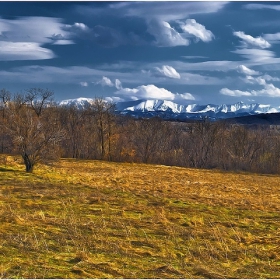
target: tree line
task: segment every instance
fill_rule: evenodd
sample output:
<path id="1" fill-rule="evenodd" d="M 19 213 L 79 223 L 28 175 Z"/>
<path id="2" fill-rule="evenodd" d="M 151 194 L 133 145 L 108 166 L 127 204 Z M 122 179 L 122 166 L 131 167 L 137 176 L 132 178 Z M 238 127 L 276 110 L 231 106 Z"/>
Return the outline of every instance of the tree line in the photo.
<path id="1" fill-rule="evenodd" d="M 115 105 L 100 98 L 96 98 L 92 103 L 82 109 L 71 106 L 59 106 L 53 101 L 54 93 L 48 89 L 32 88 L 21 93 L 12 94 L 5 89 L 0 90 L 0 154 L 21 154 L 23 162 L 27 172 L 32 172 L 35 165 L 40 162 L 48 163 L 63 157 L 81 159 L 94 159 L 110 161 L 161 164 L 186 167 L 240 171 L 247 171 L 261 173 L 280 173 L 280 152 L 279 131 L 266 126 L 262 126 L 251 128 L 240 125 L 231 125 L 224 121 L 211 122 L 206 119 L 201 121 L 187 122 L 166 121 L 159 118 L 139 119 L 115 114 Z"/>

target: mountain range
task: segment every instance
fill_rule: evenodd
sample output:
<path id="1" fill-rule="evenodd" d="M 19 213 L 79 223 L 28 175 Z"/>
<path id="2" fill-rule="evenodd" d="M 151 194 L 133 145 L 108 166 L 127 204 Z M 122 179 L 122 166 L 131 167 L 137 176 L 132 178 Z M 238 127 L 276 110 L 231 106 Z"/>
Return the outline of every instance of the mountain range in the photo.
<path id="1" fill-rule="evenodd" d="M 253 115 L 273 113 L 277 113 L 280 112 L 280 106 L 276 106 L 254 103 L 246 104 L 248 103 L 238 102 L 234 104 L 224 104 L 220 105 L 208 104 L 204 105 L 194 104 L 181 105 L 168 100 L 139 100 L 135 101 L 120 102 L 116 103 L 116 113 L 137 117 L 150 117 L 157 116 L 166 119 L 186 120 L 187 119 L 201 119 L 206 117 L 213 120 L 223 119 Z M 70 99 L 61 101 L 57 104 L 61 106 L 74 106 L 81 109 L 95 101 L 94 99 L 88 98 L 79 98 L 75 99 Z"/>

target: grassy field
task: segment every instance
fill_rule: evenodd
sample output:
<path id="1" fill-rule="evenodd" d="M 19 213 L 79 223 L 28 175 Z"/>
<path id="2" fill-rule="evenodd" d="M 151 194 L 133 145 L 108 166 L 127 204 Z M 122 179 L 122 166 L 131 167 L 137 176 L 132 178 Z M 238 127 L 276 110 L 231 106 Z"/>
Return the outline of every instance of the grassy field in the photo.
<path id="1" fill-rule="evenodd" d="M 153 165 L 117 163 L 63 159 L 51 166 L 39 165 L 33 174 L 24 173 L 24 168 L 16 158 L 10 156 L 0 167 L 0 277 L 5 278 L 280 278 L 280 176 L 220 172 L 215 170 L 201 170 Z"/>

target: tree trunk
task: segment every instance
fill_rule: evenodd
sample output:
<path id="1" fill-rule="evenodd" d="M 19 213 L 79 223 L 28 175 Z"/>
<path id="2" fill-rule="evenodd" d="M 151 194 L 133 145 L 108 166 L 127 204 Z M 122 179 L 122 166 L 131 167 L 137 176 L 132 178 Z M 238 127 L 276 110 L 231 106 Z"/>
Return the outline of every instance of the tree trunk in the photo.
<path id="1" fill-rule="evenodd" d="M 26 169 L 26 172 L 31 173 L 33 172 L 33 169 L 34 165 L 27 154 L 25 153 L 22 155 Z"/>

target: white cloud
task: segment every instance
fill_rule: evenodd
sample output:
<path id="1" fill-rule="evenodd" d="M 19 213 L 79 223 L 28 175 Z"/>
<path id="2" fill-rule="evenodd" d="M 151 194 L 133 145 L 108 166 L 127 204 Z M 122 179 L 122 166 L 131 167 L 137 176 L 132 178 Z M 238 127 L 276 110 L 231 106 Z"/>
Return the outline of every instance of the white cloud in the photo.
<path id="1" fill-rule="evenodd" d="M 155 71 L 154 75 L 157 76 L 162 77 L 166 77 L 176 79 L 180 79 L 180 75 L 172 66 L 164 65 L 160 68 L 159 67 L 155 67 Z"/>
<path id="2" fill-rule="evenodd" d="M 265 85 L 266 83 L 265 79 L 264 79 L 260 77 L 254 77 L 249 75 L 244 79 L 242 79 L 246 82 L 244 83 L 254 84 Z"/>
<path id="3" fill-rule="evenodd" d="M 122 88 L 122 84 L 120 80 L 119 79 L 115 79 L 115 83 L 112 82 L 108 77 L 104 76 L 103 75 L 102 79 L 94 83 L 94 84 L 98 85 L 99 84 L 103 86 L 116 87 L 116 89 L 121 90 Z"/>
<path id="4" fill-rule="evenodd" d="M 125 97 L 129 99 L 150 99 L 164 99 L 173 100 L 175 95 L 171 92 L 163 88 L 159 88 L 154 85 L 150 84 L 152 85 L 145 85 L 139 86 L 136 88 L 122 88 L 122 89 L 115 92 L 116 95 L 119 95 Z"/>
<path id="5" fill-rule="evenodd" d="M 275 59 L 272 60 L 270 59 L 275 57 L 275 53 L 269 50 L 255 49 L 239 49 L 231 52 L 239 54 L 254 63 L 259 63 L 257 62 L 265 63 L 267 60 L 267 62 L 278 63 Z"/>
<path id="6" fill-rule="evenodd" d="M 266 84 L 264 89 L 261 90 L 256 92 L 258 96 L 259 95 L 262 95 L 272 97 L 280 97 L 280 88 L 275 87 L 273 84 Z"/>
<path id="7" fill-rule="evenodd" d="M 278 11 L 280 11 L 280 5 L 276 5 L 262 4 L 247 4 L 244 6 L 248 9 L 254 10 L 255 8 L 255 10 L 260 9 L 270 9 Z"/>
<path id="8" fill-rule="evenodd" d="M 49 59 L 55 57 L 52 51 L 42 47 L 42 45 L 48 43 L 67 44 L 74 43 L 68 39 L 70 33 L 64 30 L 63 29 L 63 25 L 58 18 L 38 17 L 21 17 L 23 18 L 11 19 L 4 19 L 0 18 L 0 29 L 1 37 L 0 58 L 2 60 L 32 60 Z"/>
<path id="9" fill-rule="evenodd" d="M 69 29 L 73 31 L 81 30 L 82 31 L 86 31 L 90 29 L 83 23 L 75 23 L 72 25 L 65 25 L 65 29 Z"/>
<path id="10" fill-rule="evenodd" d="M 174 93 L 164 88 L 160 88 L 152 84 L 148 85 L 142 85 L 135 88 L 122 88 L 122 89 L 115 92 L 114 94 L 126 100 L 133 100 L 150 99 L 154 99 L 173 100 L 180 100 L 185 99 L 192 100 L 196 99 L 189 93 L 182 94 Z"/>
<path id="11" fill-rule="evenodd" d="M 48 43 L 52 42 L 52 36 L 59 36 L 60 39 L 69 37 L 69 32 L 63 30 L 63 24 L 59 21 L 61 20 L 56 18 L 42 17 L 23 17 L 16 19 L 0 19 L 0 29 L 1 33 L 5 35 L 1 39 L 5 41 L 12 42 L 29 42 L 44 43 Z"/>
<path id="12" fill-rule="evenodd" d="M 280 39 L 280 32 L 272 34 L 265 34 L 263 35 L 264 39 L 272 43 L 279 43 Z"/>
<path id="13" fill-rule="evenodd" d="M 181 99 L 184 100 L 195 100 L 194 96 L 192 94 L 188 93 L 183 93 L 185 94 L 177 94 L 176 97 L 177 100 Z"/>
<path id="14" fill-rule="evenodd" d="M 83 87 L 87 87 L 88 85 L 88 83 L 86 82 L 80 82 L 80 85 Z"/>
<path id="15" fill-rule="evenodd" d="M 261 77 L 267 81 L 280 81 L 280 78 L 276 77 L 273 77 L 267 74 L 266 74 L 262 76 Z"/>
<path id="16" fill-rule="evenodd" d="M 241 39 L 242 39 L 242 43 L 246 46 L 249 46 L 258 47 L 262 49 L 268 48 L 272 45 L 271 44 L 260 36 L 255 38 L 254 37 L 250 35 L 246 35 L 243 31 L 236 31 L 238 32 L 233 32 L 233 34 Z"/>
<path id="17" fill-rule="evenodd" d="M 116 79 L 115 82 L 115 86 L 118 90 L 122 89 L 122 84 L 120 80 L 118 79 Z"/>
<path id="18" fill-rule="evenodd" d="M 252 96 L 252 93 L 247 91 L 233 90 L 231 90 L 227 88 L 222 88 L 220 91 L 221 94 L 229 96 L 234 96 L 238 97 L 243 96 Z"/>
<path id="19" fill-rule="evenodd" d="M 261 74 L 257 71 L 250 69 L 244 65 L 239 65 L 237 68 L 237 72 L 247 75 L 258 75 Z"/>
<path id="20" fill-rule="evenodd" d="M 182 56 L 183 58 L 190 59 L 204 58 L 208 58 L 205 56 Z"/>
<path id="21" fill-rule="evenodd" d="M 55 45 L 66 45 L 73 44 L 75 43 L 71 40 L 57 40 L 52 44 Z"/>
<path id="22" fill-rule="evenodd" d="M 247 82 L 253 84 L 266 85 L 267 83 L 265 82 L 270 81 L 280 81 L 280 79 L 276 77 L 273 77 L 269 75 L 266 74 L 258 77 L 246 76 L 245 82 Z"/>
<path id="23" fill-rule="evenodd" d="M 125 101 L 124 99 L 119 97 L 113 97 L 115 96 L 111 97 L 105 97 L 105 100 L 109 102 L 114 103 Z"/>
<path id="24" fill-rule="evenodd" d="M 148 27 L 147 31 L 152 35 L 156 38 L 155 39 L 154 43 L 156 46 L 163 47 L 181 46 L 181 45 L 185 46 L 189 45 L 189 40 L 186 39 L 182 37 L 180 33 L 178 33 L 175 29 L 171 27 L 169 23 L 165 21 L 153 20 L 152 20 L 148 23 Z"/>
<path id="25" fill-rule="evenodd" d="M 25 60 L 33 60 L 50 59 L 55 57 L 54 53 L 50 50 L 45 48 L 40 47 L 40 43 L 28 42 L 10 42 L 0 41 L 0 60 L 3 61 Z"/>
<path id="26" fill-rule="evenodd" d="M 103 76 L 101 80 L 98 81 L 94 84 L 99 84 L 103 86 L 107 86 L 112 87 L 114 86 L 113 82 L 107 77 Z"/>
<path id="27" fill-rule="evenodd" d="M 175 3 L 171 1 L 147 1 L 142 2 L 138 2 L 114 3 L 110 5 L 110 8 L 121 14 L 125 16 L 132 16 L 144 18 L 148 19 L 155 18 L 161 20 L 166 20 L 168 21 L 173 20 L 184 19 L 190 15 L 199 14 L 215 13 L 222 9 L 228 2 L 224 1 L 203 1 L 199 2 L 193 1 L 179 1 Z M 87 12 L 85 11 L 81 10 L 81 12 Z M 95 11 L 100 13 L 100 11 Z"/>
<path id="28" fill-rule="evenodd" d="M 214 39 L 214 35 L 211 31 L 206 29 L 205 26 L 201 25 L 202 24 L 197 23 L 195 19 L 187 19 L 184 24 L 181 21 L 180 26 L 184 32 L 185 32 L 196 37 L 204 42 L 208 42 Z"/>
<path id="29" fill-rule="evenodd" d="M 280 97 L 280 88 L 275 87 L 273 84 L 266 84 L 261 83 L 264 87 L 263 89 L 259 90 L 244 91 L 238 90 L 231 90 L 227 88 L 224 88 L 220 90 L 220 93 L 224 95 L 239 97 L 242 96 L 261 96 L 276 97 Z"/>

